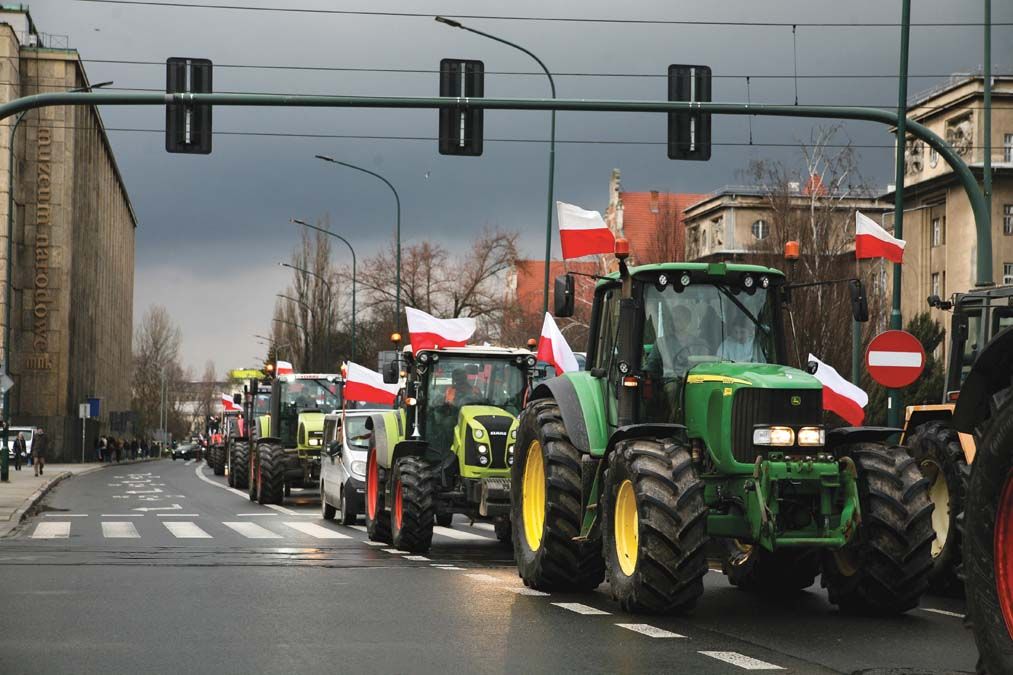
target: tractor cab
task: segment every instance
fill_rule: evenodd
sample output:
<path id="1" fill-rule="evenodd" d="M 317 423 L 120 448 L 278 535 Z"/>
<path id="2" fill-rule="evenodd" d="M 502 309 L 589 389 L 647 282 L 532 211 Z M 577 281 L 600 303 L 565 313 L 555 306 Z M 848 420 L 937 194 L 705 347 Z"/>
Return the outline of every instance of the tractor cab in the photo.
<path id="1" fill-rule="evenodd" d="M 312 451 L 318 454 L 322 444 L 323 423 L 324 415 L 341 409 L 342 401 L 340 383 L 340 376 L 332 374 L 293 374 L 277 376 L 272 383 L 269 414 L 259 417 L 259 437 L 276 437 L 283 447 Z"/>
<path id="2" fill-rule="evenodd" d="M 1013 325 L 1013 285 L 954 294 L 952 301 L 944 301 L 934 295 L 928 298 L 928 306 L 944 310 L 952 309 L 949 352 L 950 356 L 946 374 L 944 402 L 952 400 L 951 394 L 956 395 L 973 366 L 983 346 L 1003 329 Z"/>

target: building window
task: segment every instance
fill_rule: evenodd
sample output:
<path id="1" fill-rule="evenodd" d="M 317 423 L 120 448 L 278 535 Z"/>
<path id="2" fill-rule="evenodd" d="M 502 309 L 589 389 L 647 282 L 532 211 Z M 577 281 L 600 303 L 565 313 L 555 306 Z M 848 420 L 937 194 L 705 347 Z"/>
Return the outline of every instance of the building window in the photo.
<path id="1" fill-rule="evenodd" d="M 1013 285 L 1013 263 L 1006 262 L 1003 266 L 1003 285 Z"/>
<path id="2" fill-rule="evenodd" d="M 762 240 L 766 238 L 769 234 L 769 225 L 767 221 L 761 219 L 752 223 L 751 230 L 755 239 Z"/>
<path id="3" fill-rule="evenodd" d="M 1005 134 L 1003 148 L 1004 146 L 1004 162 L 1008 164 L 1013 163 L 1013 134 Z"/>
<path id="4" fill-rule="evenodd" d="M 945 242 L 944 222 L 942 217 L 936 217 L 932 219 L 931 224 L 932 231 L 931 238 L 932 246 L 937 247 L 943 245 Z"/>
<path id="5" fill-rule="evenodd" d="M 941 297 L 943 296 L 941 285 L 941 273 L 931 273 L 931 294 Z"/>
<path id="6" fill-rule="evenodd" d="M 1013 235 L 1013 204 L 1005 204 L 1003 208 L 1004 209 L 1003 222 L 1003 231 L 1004 235 Z"/>
<path id="7" fill-rule="evenodd" d="M 938 163 L 938 151 L 934 148 L 930 148 L 929 155 L 929 166 L 934 169 Z"/>

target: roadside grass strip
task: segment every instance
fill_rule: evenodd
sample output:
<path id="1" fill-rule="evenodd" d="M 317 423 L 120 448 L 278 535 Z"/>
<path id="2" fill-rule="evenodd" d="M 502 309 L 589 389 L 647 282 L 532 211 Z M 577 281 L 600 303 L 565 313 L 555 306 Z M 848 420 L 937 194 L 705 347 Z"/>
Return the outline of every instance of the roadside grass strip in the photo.
<path id="1" fill-rule="evenodd" d="M 197 539 L 209 539 L 213 537 L 193 522 L 179 521 L 168 521 L 162 523 L 174 537 L 184 539 L 192 538 Z"/>
<path id="2" fill-rule="evenodd" d="M 736 652 L 716 651 L 699 651 L 700 654 L 719 660 L 746 670 L 756 671 L 767 670 L 783 670 L 782 667 L 759 660 Z"/>
<path id="3" fill-rule="evenodd" d="M 49 522 L 40 522 L 36 527 L 31 538 L 40 539 L 69 538 L 71 522 L 47 521 Z"/>
<path id="4" fill-rule="evenodd" d="M 617 626 L 626 629 L 645 635 L 652 638 L 685 638 L 686 636 L 658 628 L 648 624 L 636 623 L 618 623 Z"/>
<path id="5" fill-rule="evenodd" d="M 128 521 L 103 521 L 101 525 L 104 538 L 141 538 L 133 523 Z"/>
<path id="6" fill-rule="evenodd" d="M 943 610 L 932 608 L 919 608 L 922 611 L 927 612 L 960 619 L 964 620 L 965 616 L 964 614 Z"/>
<path id="7" fill-rule="evenodd" d="M 552 605 L 583 615 L 610 615 L 610 613 L 602 610 L 579 603 L 559 602 L 552 603 Z"/>
<path id="8" fill-rule="evenodd" d="M 350 539 L 351 537 L 347 535 L 313 523 L 301 522 L 284 522 L 283 524 L 288 527 L 316 538 L 323 539 Z"/>
<path id="9" fill-rule="evenodd" d="M 223 525 L 237 532 L 242 536 L 253 539 L 279 539 L 281 536 L 255 523 L 249 522 L 223 522 Z"/>

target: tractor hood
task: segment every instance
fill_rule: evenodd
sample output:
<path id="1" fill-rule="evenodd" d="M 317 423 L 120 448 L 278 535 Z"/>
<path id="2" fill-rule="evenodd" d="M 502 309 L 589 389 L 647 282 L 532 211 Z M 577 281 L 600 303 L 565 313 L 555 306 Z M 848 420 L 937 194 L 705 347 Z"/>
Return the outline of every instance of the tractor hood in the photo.
<path id="1" fill-rule="evenodd" d="M 512 459 L 513 447 L 518 422 L 516 417 L 499 407 L 484 405 L 465 405 L 460 409 L 457 429 L 455 433 L 455 447 L 463 451 L 462 476 L 469 478 L 476 478 L 492 475 L 507 475 Z"/>
<path id="2" fill-rule="evenodd" d="M 459 421 L 467 426 L 472 430 L 481 429 L 488 431 L 497 431 L 504 427 L 508 430 L 516 424 L 516 417 L 510 413 L 498 407 L 485 405 L 465 405 L 460 409 Z"/>
<path id="3" fill-rule="evenodd" d="M 813 376 L 796 368 L 775 364 L 763 364 L 720 362 L 709 362 L 698 365 L 690 370 L 687 376 L 687 385 L 703 384 L 753 387 L 767 389 L 821 389 L 823 385 Z"/>

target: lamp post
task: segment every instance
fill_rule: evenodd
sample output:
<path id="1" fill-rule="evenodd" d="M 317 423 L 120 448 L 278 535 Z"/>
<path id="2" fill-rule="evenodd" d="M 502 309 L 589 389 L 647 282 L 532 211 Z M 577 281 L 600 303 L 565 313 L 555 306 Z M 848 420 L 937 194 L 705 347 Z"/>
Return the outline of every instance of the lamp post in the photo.
<path id="1" fill-rule="evenodd" d="M 293 218 L 290 222 L 315 230 L 336 238 L 345 243 L 348 247 L 352 255 L 352 318 L 351 323 L 352 333 L 351 360 L 355 362 L 356 346 L 356 294 L 357 272 L 357 264 L 356 253 L 353 247 L 347 239 L 338 234 L 311 224 L 302 220 Z"/>
<path id="2" fill-rule="evenodd" d="M 552 233 L 552 221 L 554 194 L 554 176 L 556 121 L 556 113 L 554 109 L 551 115 L 549 164 L 547 198 L 545 260 L 542 315 L 548 312 L 548 300 L 550 272 Z M 528 49 L 500 37 L 466 26 L 455 20 L 436 15 L 435 20 L 451 27 L 461 29 L 485 37 L 518 50 L 530 56 L 544 71 L 549 81 L 552 99 L 556 99 L 556 89 L 550 72 L 541 59 Z"/>
<path id="3" fill-rule="evenodd" d="M 396 241 L 395 246 L 396 250 L 395 309 L 395 328 L 400 333 L 400 312 L 401 278 L 401 205 L 398 192 L 389 180 L 377 173 L 359 166 L 335 159 L 328 156 L 318 154 L 314 156 L 323 161 L 347 167 L 376 177 L 389 187 L 395 197 L 396 207 L 396 228 L 395 235 Z M 354 261 L 354 250 L 353 252 L 353 263 Z"/>

